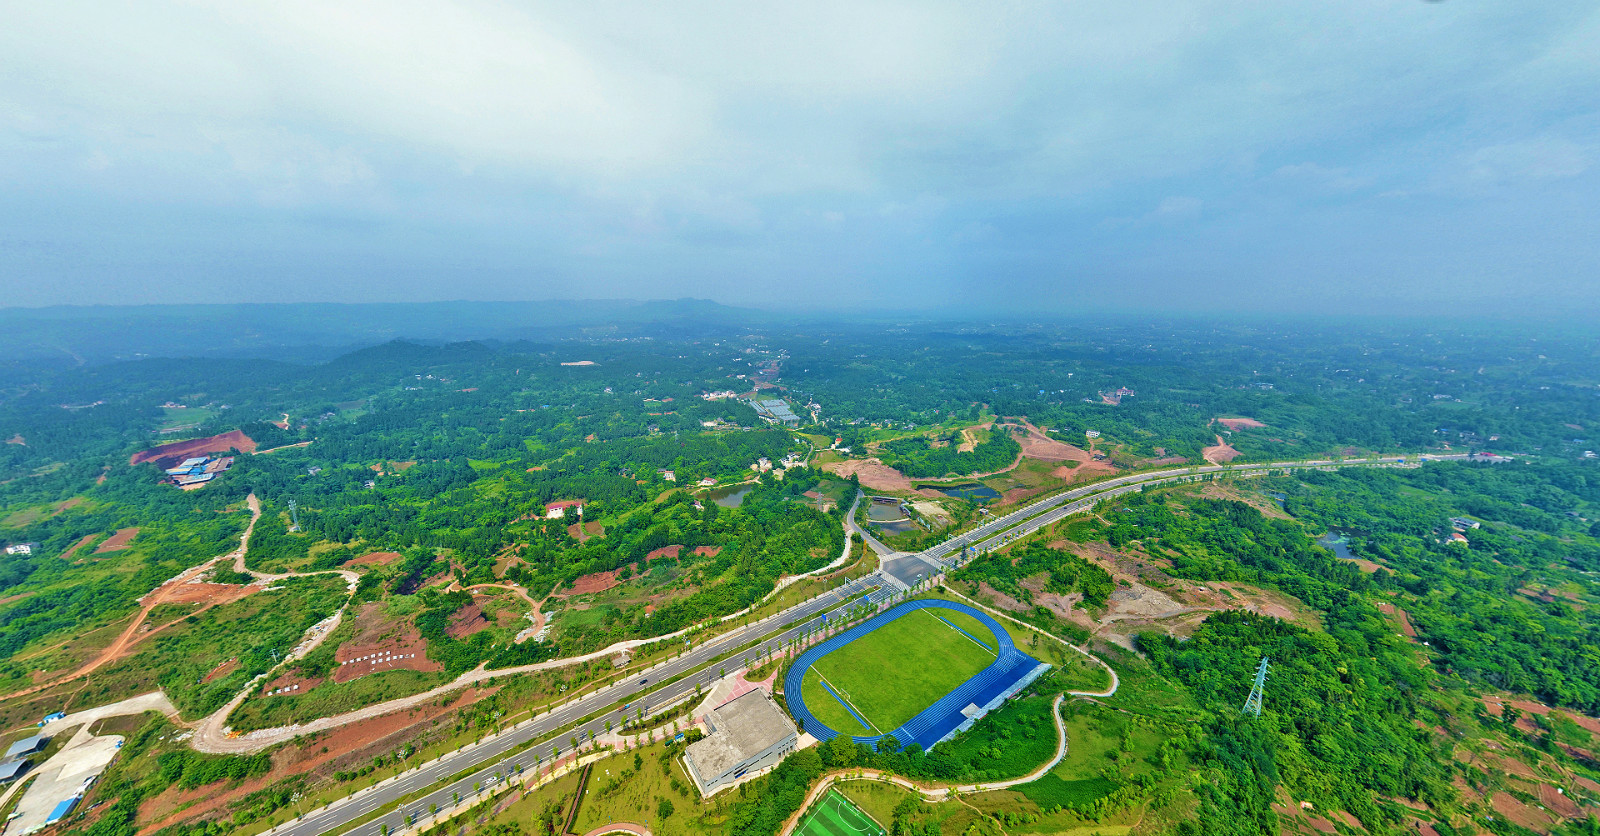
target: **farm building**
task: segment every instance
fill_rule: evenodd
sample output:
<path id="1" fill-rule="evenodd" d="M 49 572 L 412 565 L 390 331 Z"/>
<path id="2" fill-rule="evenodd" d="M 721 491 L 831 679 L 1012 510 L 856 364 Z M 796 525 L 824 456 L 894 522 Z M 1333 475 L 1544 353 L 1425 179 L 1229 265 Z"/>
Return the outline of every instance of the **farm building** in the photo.
<path id="1" fill-rule="evenodd" d="M 575 509 L 575 513 L 581 517 L 585 500 L 579 499 L 575 500 L 565 500 L 549 503 L 545 507 L 546 519 L 559 519 L 565 517 L 568 509 Z"/>
<path id="2" fill-rule="evenodd" d="M 41 735 L 35 735 L 15 742 L 7 750 L 4 756 L 4 760 L 9 760 L 38 752 L 45 748 L 51 738 Z"/>
<path id="3" fill-rule="evenodd" d="M 763 399 L 750 401 L 750 405 L 764 418 L 773 423 L 781 424 L 786 427 L 797 427 L 802 422 L 783 399 Z"/>
<path id="4" fill-rule="evenodd" d="M 8 783 L 23 775 L 31 764 L 30 760 L 24 758 L 0 763 L 0 784 Z"/>

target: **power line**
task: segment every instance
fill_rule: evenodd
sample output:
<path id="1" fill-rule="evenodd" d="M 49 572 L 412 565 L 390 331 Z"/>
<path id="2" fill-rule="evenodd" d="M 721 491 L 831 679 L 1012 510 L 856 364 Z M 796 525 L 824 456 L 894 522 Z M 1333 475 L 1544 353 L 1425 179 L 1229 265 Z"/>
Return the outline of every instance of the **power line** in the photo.
<path id="1" fill-rule="evenodd" d="M 1257 669 L 1252 690 L 1242 709 L 1241 714 L 1259 717 L 1261 713 L 1264 693 L 1264 687 L 1269 668 L 1269 658 L 1263 657 L 1260 662 Z"/>

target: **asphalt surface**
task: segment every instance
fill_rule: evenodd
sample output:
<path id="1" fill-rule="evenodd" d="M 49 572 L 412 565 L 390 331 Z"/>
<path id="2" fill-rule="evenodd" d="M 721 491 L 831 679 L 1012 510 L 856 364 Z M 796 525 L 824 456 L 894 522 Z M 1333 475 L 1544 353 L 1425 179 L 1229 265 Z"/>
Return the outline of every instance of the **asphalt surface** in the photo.
<path id="1" fill-rule="evenodd" d="M 858 592 L 869 592 L 869 601 L 882 600 L 881 579 L 871 574 L 693 650 L 683 656 L 515 726 L 502 733 L 352 795 L 267 831 L 276 836 L 312 836 L 326 832 L 413 794 L 478 763 L 486 764 L 472 773 L 406 803 L 402 808 L 348 831 L 359 836 L 378 836 L 385 826 L 391 834 L 405 827 L 404 816 L 425 819 L 432 804 L 443 810 L 453 805 L 457 794 L 463 801 L 477 795 L 475 785 L 487 791 L 499 783 L 550 759 L 552 744 L 559 744 L 564 756 L 571 748 L 571 736 L 586 741 L 605 732 L 607 719 L 616 728 L 639 708 L 646 710 L 695 694 L 697 684 L 706 688 L 719 677 L 719 667 L 712 665 L 724 653 L 781 627 L 789 628 L 755 648 L 738 653 L 729 663 L 737 667 L 742 657 L 756 658 L 768 647 L 777 652 L 784 643 L 822 625 L 830 611 Z M 630 703 L 627 708 L 610 710 L 534 748 L 507 757 L 507 752 L 533 740 L 544 740 L 555 731 L 620 700 Z M 704 666 L 708 668 L 634 701 L 630 698 L 659 682 Z"/>
<path id="2" fill-rule="evenodd" d="M 738 667 L 740 657 L 755 658 L 822 624 L 828 612 L 856 593 L 866 592 L 875 604 L 893 593 L 898 585 L 884 575 L 889 574 L 906 586 L 940 571 L 956 567 L 981 551 L 993 549 L 1114 496 L 1159 484 L 1212 473 L 1246 473 L 1294 468 L 1389 464 L 1406 461 L 1406 456 L 1333 462 L 1287 462 L 1235 466 L 1211 465 L 1129 475 L 1095 483 L 1051 496 L 995 519 L 918 554 L 901 554 L 884 560 L 880 570 L 759 622 L 745 627 L 640 674 L 517 725 L 493 737 L 354 794 L 268 831 L 272 836 L 317 836 L 415 793 L 476 764 L 485 764 L 467 775 L 405 803 L 403 807 L 348 831 L 356 836 L 377 836 L 402 830 L 408 815 L 416 822 L 427 817 L 430 804 L 449 809 L 457 795 L 464 801 L 477 795 L 475 785 L 485 791 L 549 758 L 554 743 L 566 754 L 575 735 L 582 742 L 604 732 L 607 719 L 616 727 L 636 710 L 674 702 L 719 679 L 718 661 L 731 649 L 785 626 L 784 632 L 757 647 L 722 660 Z M 553 732 L 618 701 L 628 702 L 626 709 L 612 709 L 548 741 Z M 656 683 L 691 671 L 695 674 L 655 692 L 633 699 Z M 536 739 L 542 744 L 508 757 L 506 753 Z M 1432 461 L 1466 456 L 1428 456 Z M 888 548 L 868 540 L 874 548 Z"/>

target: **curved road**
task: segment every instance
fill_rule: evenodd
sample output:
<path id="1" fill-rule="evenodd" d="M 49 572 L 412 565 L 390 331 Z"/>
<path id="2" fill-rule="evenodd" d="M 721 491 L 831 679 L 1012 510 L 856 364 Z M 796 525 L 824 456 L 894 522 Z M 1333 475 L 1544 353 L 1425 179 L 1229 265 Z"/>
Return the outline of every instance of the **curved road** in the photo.
<path id="1" fill-rule="evenodd" d="M 1032 503 L 918 554 L 886 557 L 879 570 L 667 661 L 637 676 L 566 704 L 487 739 L 353 794 L 267 832 L 284 836 L 314 836 L 336 829 L 381 807 L 405 799 L 404 807 L 347 831 L 358 836 L 378 836 L 385 830 L 391 834 L 405 827 L 404 814 L 424 818 L 430 805 L 450 807 L 455 793 L 465 800 L 475 795 L 474 783 L 486 786 L 522 770 L 535 768 L 549 757 L 552 744 L 567 752 L 572 735 L 585 742 L 604 730 L 608 719 L 614 725 L 637 708 L 631 702 L 623 709 L 607 708 L 617 701 L 627 701 L 664 679 L 684 674 L 684 679 L 641 699 L 653 707 L 692 696 L 702 686 L 718 678 L 718 662 L 729 663 L 740 654 L 724 652 L 783 626 L 784 632 L 743 655 L 756 656 L 768 649 L 778 651 L 785 643 L 824 623 L 828 612 L 856 593 L 869 592 L 869 602 L 882 603 L 889 589 L 902 590 L 912 585 L 905 578 L 921 579 L 958 566 L 978 551 L 991 549 L 1122 493 L 1211 474 L 1235 475 L 1310 467 L 1383 466 L 1406 462 L 1408 456 L 1367 459 L 1198 466 L 1128 475 L 1076 488 Z M 507 758 L 507 751 L 534 740 L 544 741 L 537 747 Z M 480 764 L 472 773 L 445 785 L 434 787 L 447 777 Z M 1426 460 L 1466 458 L 1462 456 L 1428 456 Z M 555 732 L 582 720 L 576 730 Z"/>

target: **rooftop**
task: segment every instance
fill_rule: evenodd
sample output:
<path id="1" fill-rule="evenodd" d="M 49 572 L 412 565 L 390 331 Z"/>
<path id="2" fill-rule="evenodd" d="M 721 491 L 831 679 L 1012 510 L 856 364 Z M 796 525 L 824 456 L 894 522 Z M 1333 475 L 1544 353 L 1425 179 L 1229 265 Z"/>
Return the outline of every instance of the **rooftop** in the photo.
<path id="1" fill-rule="evenodd" d="M 707 780 L 720 776 L 797 732 L 791 721 L 763 691 L 753 690 L 713 710 L 711 719 L 714 730 L 709 736 L 689 746 L 687 753 L 699 774 Z"/>
<path id="2" fill-rule="evenodd" d="M 30 737 L 17 741 L 8 748 L 4 756 L 6 760 L 41 750 L 48 743 L 49 738 L 42 735 L 35 735 Z"/>
<path id="3" fill-rule="evenodd" d="M 30 764 L 30 761 L 26 759 L 17 760 L 0 763 L 0 783 L 8 782 L 13 780 L 22 774 Z"/>

